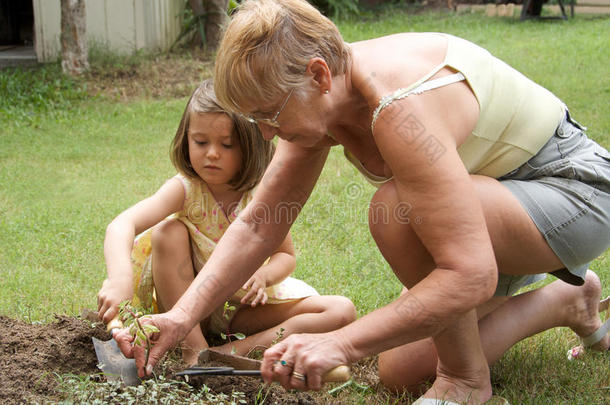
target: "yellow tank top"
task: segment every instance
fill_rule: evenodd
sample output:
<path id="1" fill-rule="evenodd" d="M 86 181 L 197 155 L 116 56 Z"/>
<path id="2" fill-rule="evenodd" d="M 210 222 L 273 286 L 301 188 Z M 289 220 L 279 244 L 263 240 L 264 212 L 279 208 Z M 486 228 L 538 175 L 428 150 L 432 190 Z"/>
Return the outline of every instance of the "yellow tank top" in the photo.
<path id="1" fill-rule="evenodd" d="M 446 59 L 428 74 L 408 87 L 397 90 L 381 99 L 379 105 L 373 114 L 372 129 L 381 110 L 393 101 L 465 79 L 473 91 L 480 109 L 479 119 L 475 128 L 458 150 L 460 156 L 469 173 L 498 178 L 521 166 L 537 153 L 553 134 L 565 114 L 566 107 L 555 95 L 492 55 L 486 50 L 466 40 L 447 34 L 441 34 L 448 39 Z M 389 180 L 369 173 L 349 151 L 345 150 L 345 155 L 365 176 L 373 185 L 378 186 Z M 445 66 L 457 70 L 456 74 L 428 81 L 435 74 Z"/>

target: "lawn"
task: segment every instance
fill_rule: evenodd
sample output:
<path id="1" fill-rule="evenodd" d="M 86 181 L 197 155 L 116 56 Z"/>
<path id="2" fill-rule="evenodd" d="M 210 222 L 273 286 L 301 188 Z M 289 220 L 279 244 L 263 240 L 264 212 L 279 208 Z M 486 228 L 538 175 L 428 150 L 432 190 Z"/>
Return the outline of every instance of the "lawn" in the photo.
<path id="1" fill-rule="evenodd" d="M 56 66 L 19 74 L 0 70 L 1 109 L 0 124 L 0 314 L 33 322 L 50 321 L 54 313 L 76 315 L 84 308 L 96 308 L 96 294 L 105 276 L 102 246 L 106 225 L 121 211 L 154 192 L 174 171 L 168 157 L 169 144 L 177 126 L 187 98 L 136 98 L 124 103 L 103 95 L 94 97 L 80 89 L 84 82 L 72 82 L 59 76 Z M 610 147 L 610 89 L 608 39 L 610 35 L 610 18 L 577 17 L 568 21 L 536 22 L 443 13 L 408 14 L 398 8 L 382 15 L 337 21 L 347 42 L 403 31 L 435 31 L 456 34 L 481 45 L 556 94 L 568 105 L 574 117 L 589 128 L 588 134 L 606 148 Z M 298 252 L 297 275 L 325 294 L 342 294 L 351 298 L 362 315 L 393 300 L 401 288 L 376 249 L 367 228 L 367 205 L 374 191 L 343 158 L 339 146 L 332 151 L 318 185 L 292 232 Z M 583 361 L 566 362 L 565 351 L 577 341 L 568 329 L 558 329 L 535 336 L 517 345 L 491 370 L 495 391 L 515 404 L 602 403 L 610 396 L 610 360 L 607 354 L 593 354 Z M 610 294 L 610 255 L 608 251 L 591 265 L 605 283 L 604 294 Z M 376 401 L 383 396 L 373 394 L 368 400 L 353 393 L 352 402 Z"/>

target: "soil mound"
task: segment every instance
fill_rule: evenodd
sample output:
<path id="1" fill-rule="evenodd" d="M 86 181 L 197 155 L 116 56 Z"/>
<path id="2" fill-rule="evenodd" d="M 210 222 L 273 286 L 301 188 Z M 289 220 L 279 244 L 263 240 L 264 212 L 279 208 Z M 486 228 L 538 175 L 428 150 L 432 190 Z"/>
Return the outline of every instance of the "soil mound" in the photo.
<path id="1" fill-rule="evenodd" d="M 98 372 L 97 361 L 91 337 L 108 340 L 109 336 L 101 325 L 96 326 L 86 320 L 64 316 L 56 316 L 55 322 L 48 324 L 30 324 L 0 315 L 0 402 L 4 404 L 11 403 L 28 403 L 56 397 L 57 377 L 52 373 L 63 374 L 89 374 Z"/>

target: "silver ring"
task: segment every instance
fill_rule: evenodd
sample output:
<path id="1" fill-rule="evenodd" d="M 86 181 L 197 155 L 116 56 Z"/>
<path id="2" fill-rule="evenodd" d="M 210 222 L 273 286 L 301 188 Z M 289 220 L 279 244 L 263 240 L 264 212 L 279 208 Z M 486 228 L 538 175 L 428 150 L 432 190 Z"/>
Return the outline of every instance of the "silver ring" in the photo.
<path id="1" fill-rule="evenodd" d="M 293 370 L 292 375 L 293 377 L 297 379 L 302 381 L 306 381 L 306 376 L 304 374 L 294 371 Z"/>

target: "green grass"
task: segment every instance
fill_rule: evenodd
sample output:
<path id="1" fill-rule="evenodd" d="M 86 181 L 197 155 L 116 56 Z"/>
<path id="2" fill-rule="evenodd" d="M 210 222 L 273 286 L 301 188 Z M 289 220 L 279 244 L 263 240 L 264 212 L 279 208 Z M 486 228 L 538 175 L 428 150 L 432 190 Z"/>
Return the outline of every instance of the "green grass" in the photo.
<path id="1" fill-rule="evenodd" d="M 56 117 L 63 115 L 73 104 L 83 100 L 87 97 L 86 87 L 69 77 L 61 75 L 61 69 L 58 64 L 54 64 L 35 69 L 22 70 L 18 69 L 10 69 L 3 71 L 0 75 L 0 109 L 0 125 L 4 126 L 7 123 L 12 122 L 19 126 L 31 124 L 37 114 L 45 114 Z"/>
<path id="2" fill-rule="evenodd" d="M 174 171 L 168 159 L 169 143 L 178 124 L 186 99 L 144 100 L 121 104 L 98 98 L 84 100 L 84 90 L 76 83 L 62 77 L 57 66 L 22 72 L 0 71 L 0 296 L 0 314 L 33 321 L 50 320 L 53 313 L 78 314 L 81 308 L 96 308 L 96 293 L 105 277 L 102 244 L 106 225 L 122 210 L 154 192 Z M 339 21 L 338 25 L 348 42 L 403 31 L 441 31 L 461 36 L 481 45 L 554 92 L 567 103 L 576 119 L 589 127 L 589 135 L 608 148 L 610 144 L 610 84 L 607 39 L 610 35 L 610 18 L 578 18 L 564 22 L 537 22 L 441 13 L 409 15 L 401 7 L 380 16 Z M 400 293 L 400 286 L 378 252 L 368 232 L 366 209 L 374 190 L 343 158 L 340 148 L 334 148 L 315 191 L 292 231 L 299 254 L 296 275 L 315 286 L 323 294 L 344 294 L 353 300 L 361 315 L 389 302 Z M 568 329 L 560 329 L 533 337 L 517 345 L 493 369 L 494 389 L 513 403 L 601 403 L 609 396 L 610 364 L 607 354 L 592 355 L 584 362 L 565 362 L 565 351 L 576 341 Z M 610 254 L 606 253 L 591 265 L 605 282 L 604 292 L 610 294 Z"/>

